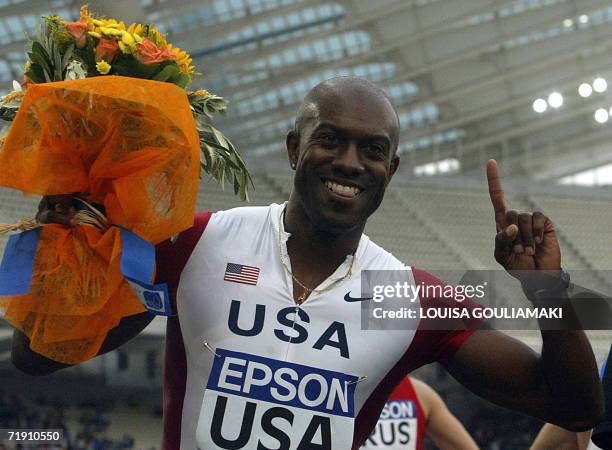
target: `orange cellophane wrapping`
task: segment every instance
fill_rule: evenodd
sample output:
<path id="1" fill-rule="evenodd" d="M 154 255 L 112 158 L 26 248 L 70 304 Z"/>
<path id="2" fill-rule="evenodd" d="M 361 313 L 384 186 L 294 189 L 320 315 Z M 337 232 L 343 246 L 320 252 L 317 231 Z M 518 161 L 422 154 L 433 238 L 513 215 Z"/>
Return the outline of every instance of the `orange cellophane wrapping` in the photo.
<path id="1" fill-rule="evenodd" d="M 124 227 L 155 245 L 193 225 L 199 173 L 199 138 L 185 91 L 172 84 L 124 77 L 106 76 L 73 81 L 30 85 L 0 152 L 0 185 L 39 195 L 85 193 L 89 201 L 103 205 L 110 223 Z M 71 228 L 50 224 L 42 227 L 29 294 L 12 297 L 0 297 L 0 308 L 5 311 L 4 318 L 29 337 L 32 350 L 57 361 L 69 364 L 81 362 L 96 355 L 109 330 L 116 326 L 122 318 L 145 310 L 120 272 L 121 239 L 118 227 L 112 225 L 105 233 L 88 225 Z"/>

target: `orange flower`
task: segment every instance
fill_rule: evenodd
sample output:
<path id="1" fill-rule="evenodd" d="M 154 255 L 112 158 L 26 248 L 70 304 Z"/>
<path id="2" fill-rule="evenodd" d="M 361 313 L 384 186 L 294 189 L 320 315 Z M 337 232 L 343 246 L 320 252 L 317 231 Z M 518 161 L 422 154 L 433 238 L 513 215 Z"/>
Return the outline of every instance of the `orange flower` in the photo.
<path id="1" fill-rule="evenodd" d="M 137 45 L 136 57 L 142 64 L 154 64 L 169 60 L 176 60 L 177 56 L 166 47 L 163 50 L 159 48 L 150 40 L 144 37 Z"/>
<path id="2" fill-rule="evenodd" d="M 113 39 L 100 39 L 100 40 L 96 48 L 95 59 L 98 62 L 103 59 L 111 64 L 119 49 L 117 41 Z"/>
<path id="3" fill-rule="evenodd" d="M 164 61 L 165 60 L 178 60 L 178 55 L 177 57 L 176 53 L 166 46 L 162 51 L 161 55 Z"/>
<path id="4" fill-rule="evenodd" d="M 76 46 L 80 49 L 84 48 L 87 42 L 87 33 L 89 30 L 89 23 L 78 21 L 80 22 L 65 22 L 65 27 L 75 40 Z"/>

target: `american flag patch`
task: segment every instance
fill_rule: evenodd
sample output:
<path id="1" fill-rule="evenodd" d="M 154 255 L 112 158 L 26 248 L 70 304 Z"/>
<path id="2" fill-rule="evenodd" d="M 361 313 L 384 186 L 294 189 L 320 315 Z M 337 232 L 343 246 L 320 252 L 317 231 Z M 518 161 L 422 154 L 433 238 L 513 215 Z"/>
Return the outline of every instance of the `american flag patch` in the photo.
<path id="1" fill-rule="evenodd" d="M 258 280 L 260 269 L 256 267 L 233 263 L 228 263 L 225 271 L 224 280 L 239 283 L 247 284 L 252 285 L 256 285 Z"/>

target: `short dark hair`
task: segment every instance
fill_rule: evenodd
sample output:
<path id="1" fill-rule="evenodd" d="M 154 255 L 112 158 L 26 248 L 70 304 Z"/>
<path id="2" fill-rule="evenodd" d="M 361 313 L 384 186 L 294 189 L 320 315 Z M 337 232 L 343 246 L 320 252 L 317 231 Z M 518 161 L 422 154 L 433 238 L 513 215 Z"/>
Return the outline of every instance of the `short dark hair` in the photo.
<path id="1" fill-rule="evenodd" d="M 334 91 L 341 89 L 346 89 L 360 87 L 370 91 L 376 95 L 378 95 L 385 99 L 394 112 L 396 120 L 396 127 L 392 136 L 392 143 L 395 151 L 399 142 L 400 123 L 396 108 L 392 100 L 386 92 L 380 87 L 366 78 L 354 76 L 339 76 L 324 81 L 318 84 L 311 89 L 305 97 L 299 107 L 294 124 L 294 132 L 299 136 L 306 122 L 314 117 L 317 112 L 317 106 L 322 96 Z"/>

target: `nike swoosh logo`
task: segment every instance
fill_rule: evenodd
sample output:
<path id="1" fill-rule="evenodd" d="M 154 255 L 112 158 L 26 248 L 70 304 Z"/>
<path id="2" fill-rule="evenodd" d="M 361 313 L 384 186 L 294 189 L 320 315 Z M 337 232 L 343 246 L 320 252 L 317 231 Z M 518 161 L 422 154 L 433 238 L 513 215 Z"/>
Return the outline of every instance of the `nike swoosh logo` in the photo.
<path id="1" fill-rule="evenodd" d="M 373 297 L 362 297 L 364 298 L 358 297 L 351 297 L 350 292 L 350 291 L 346 293 L 344 297 L 344 300 L 348 302 L 358 302 L 372 300 Z"/>

